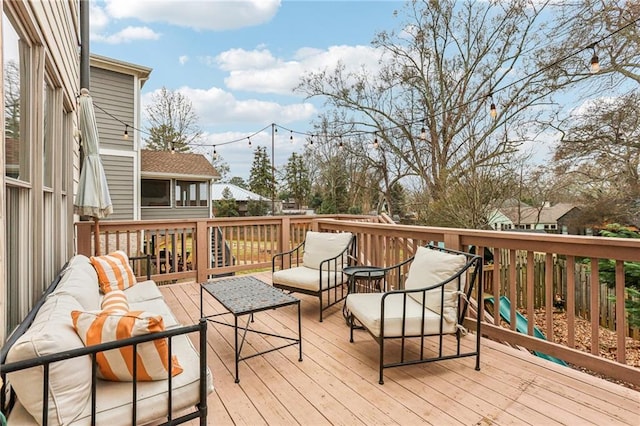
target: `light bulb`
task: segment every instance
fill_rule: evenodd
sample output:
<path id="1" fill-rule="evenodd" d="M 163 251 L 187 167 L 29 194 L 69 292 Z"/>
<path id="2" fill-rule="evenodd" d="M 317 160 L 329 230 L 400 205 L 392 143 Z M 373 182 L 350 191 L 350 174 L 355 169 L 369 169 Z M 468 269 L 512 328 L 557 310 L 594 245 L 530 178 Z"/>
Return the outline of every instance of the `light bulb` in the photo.
<path id="1" fill-rule="evenodd" d="M 492 102 L 490 106 L 490 114 L 491 118 L 495 119 L 497 116 L 497 111 L 495 103 Z"/>
<path id="2" fill-rule="evenodd" d="M 593 73 L 594 74 L 599 72 L 600 68 L 599 59 L 596 53 L 594 48 L 594 52 L 590 62 L 591 63 L 590 68 L 591 73 Z"/>
<path id="3" fill-rule="evenodd" d="M 129 136 L 128 133 L 128 125 L 125 124 L 125 129 L 123 135 L 123 139 L 126 140 L 127 140 Z"/>

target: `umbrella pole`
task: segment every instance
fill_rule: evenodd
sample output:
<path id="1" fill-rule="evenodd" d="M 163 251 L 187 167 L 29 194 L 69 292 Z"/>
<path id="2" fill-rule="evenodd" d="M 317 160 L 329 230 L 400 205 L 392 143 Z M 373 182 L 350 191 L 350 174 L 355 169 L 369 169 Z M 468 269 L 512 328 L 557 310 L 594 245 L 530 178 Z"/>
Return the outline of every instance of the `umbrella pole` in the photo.
<path id="1" fill-rule="evenodd" d="M 94 249 L 96 257 L 101 255 L 100 242 L 99 222 L 99 218 L 98 217 L 94 217 Z"/>

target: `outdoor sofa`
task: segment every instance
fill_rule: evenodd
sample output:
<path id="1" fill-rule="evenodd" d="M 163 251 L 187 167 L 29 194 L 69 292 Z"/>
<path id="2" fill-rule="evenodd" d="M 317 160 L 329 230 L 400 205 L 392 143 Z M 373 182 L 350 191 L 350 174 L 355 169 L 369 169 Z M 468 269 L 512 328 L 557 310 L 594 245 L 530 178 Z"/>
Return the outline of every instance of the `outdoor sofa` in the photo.
<path id="1" fill-rule="evenodd" d="M 2 380 L 1 408 L 10 425 L 136 425 L 150 423 L 179 424 L 198 417 L 203 426 L 207 415 L 206 397 L 213 389 L 212 375 L 206 364 L 206 321 L 200 320 L 198 324 L 181 326 L 175 318 L 154 281 L 150 280 L 135 282 L 135 276 L 128 277 L 131 287 L 108 292 L 106 297 L 99 289 L 98 274 L 87 256 L 75 255 L 65 266 L 32 310 L 12 334 L 0 352 L 0 373 Z M 81 329 L 84 323 L 100 326 L 98 336 L 103 342 L 91 343 L 97 334 Z M 107 326 L 113 318 L 115 340 L 109 341 Z M 122 335 L 123 323 L 131 319 L 133 325 L 129 334 Z M 198 350 L 193 346 L 190 335 L 199 346 Z M 117 377 L 108 377 L 111 372 Z"/>

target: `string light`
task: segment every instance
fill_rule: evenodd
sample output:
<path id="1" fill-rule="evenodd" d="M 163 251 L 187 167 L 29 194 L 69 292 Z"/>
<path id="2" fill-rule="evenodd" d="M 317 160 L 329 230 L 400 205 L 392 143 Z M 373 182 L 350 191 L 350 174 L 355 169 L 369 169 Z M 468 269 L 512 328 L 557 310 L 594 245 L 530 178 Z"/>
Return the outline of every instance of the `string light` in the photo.
<path id="1" fill-rule="evenodd" d="M 489 96 L 491 98 L 490 111 L 490 116 L 495 119 L 497 116 L 497 109 L 492 97 L 493 92 L 502 91 L 507 89 L 531 77 L 554 67 L 568 59 L 578 55 L 587 49 L 593 49 L 593 54 L 590 63 L 590 70 L 593 74 L 600 72 L 600 65 L 598 56 L 595 49 L 597 44 L 634 25 L 640 21 L 639 17 L 619 27 L 614 31 L 607 34 L 596 41 L 584 47 L 582 47 L 523 77 L 497 89 L 493 88 Z M 151 136 L 150 132 L 128 124 L 104 109 L 98 104 L 94 102 L 94 106 L 115 120 L 125 125 L 125 130 L 123 134 L 124 139 L 128 139 L 128 127 L 141 133 Z M 216 145 L 225 145 L 240 142 L 245 137 L 237 139 L 231 140 L 219 143 Z M 250 137 L 259 134 L 273 125 L 269 125 L 247 137 L 250 147 L 251 143 Z M 459 104 L 454 108 L 459 108 L 480 100 L 476 98 L 465 103 Z M 423 125 L 420 136 L 421 139 L 426 139 L 426 131 L 423 118 Z M 407 123 L 394 127 L 386 128 L 383 130 L 389 130 L 414 123 Z M 376 130 L 376 136 L 374 140 L 374 147 L 379 147 Z M 198 146 L 211 146 L 208 144 L 199 144 L 195 143 L 189 145 Z M 364 131 L 353 134 L 370 134 L 371 132 Z M 292 130 L 286 129 L 291 131 L 290 139 L 293 143 Z M 306 133 L 296 132 L 304 135 L 314 137 Z M 341 140 L 339 145 L 340 149 L 344 146 Z M 175 149 L 172 143 L 171 151 L 175 153 Z M 278 128 L 274 127 L 274 133 L 277 134 Z M 313 139 L 311 139 L 309 144 L 313 145 Z"/>
<path id="2" fill-rule="evenodd" d="M 216 146 L 214 144 L 213 148 L 213 152 L 212 157 L 214 161 L 218 159 L 218 155 L 216 150 Z"/>
<path id="3" fill-rule="evenodd" d="M 425 123 L 424 125 L 425 120 L 423 120 L 423 124 L 421 129 L 420 138 L 422 141 L 426 140 L 426 134 Z"/>
<path id="4" fill-rule="evenodd" d="M 489 96 L 491 100 L 490 109 L 490 115 L 492 119 L 496 119 L 497 115 L 497 110 L 496 105 L 493 100 L 492 94 L 490 92 Z"/>
<path id="5" fill-rule="evenodd" d="M 342 139 L 342 135 L 340 135 L 339 138 L 339 147 L 338 145 L 339 150 L 343 150 L 344 147 Z"/>
<path id="6" fill-rule="evenodd" d="M 597 57 L 595 46 L 596 48 L 596 43 L 592 43 L 589 47 L 593 49 L 593 53 L 592 57 L 590 61 L 590 70 L 592 74 L 596 74 L 600 71 L 600 67 L 599 60 L 598 55 Z"/>
<path id="7" fill-rule="evenodd" d="M 250 137 L 247 137 L 248 141 L 248 145 L 251 149 L 252 146 L 252 143 Z"/>
<path id="8" fill-rule="evenodd" d="M 294 141 L 293 136 L 293 132 L 294 131 L 290 130 L 290 141 L 293 145 Z"/>
<path id="9" fill-rule="evenodd" d="M 376 130 L 374 139 L 373 143 L 373 147 L 376 149 L 380 148 L 379 147 L 379 145 L 377 136 L 377 132 Z"/>
<path id="10" fill-rule="evenodd" d="M 129 128 L 128 124 L 125 123 L 125 129 L 123 134 L 123 138 L 124 140 L 128 140 L 129 137 L 128 132 L 128 126 Z"/>
<path id="11" fill-rule="evenodd" d="M 170 144 L 170 148 L 171 154 L 175 154 L 175 145 L 173 141 L 171 141 Z"/>

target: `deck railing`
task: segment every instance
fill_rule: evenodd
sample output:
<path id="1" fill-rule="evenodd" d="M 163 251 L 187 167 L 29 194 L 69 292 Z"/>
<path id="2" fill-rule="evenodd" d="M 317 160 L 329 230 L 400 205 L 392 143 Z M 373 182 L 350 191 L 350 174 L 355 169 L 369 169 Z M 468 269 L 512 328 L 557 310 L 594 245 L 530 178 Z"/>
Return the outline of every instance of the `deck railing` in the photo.
<path id="1" fill-rule="evenodd" d="M 230 218 L 164 221 L 125 222 L 105 221 L 100 223 L 100 245 L 103 253 L 122 248 L 131 256 L 149 252 L 154 263 L 152 277 L 157 281 L 194 280 L 200 282 L 211 276 L 269 269 L 272 255 L 294 246 L 303 240 L 306 230 L 353 232 L 357 237 L 358 259 L 361 264 L 390 266 L 413 254 L 416 247 L 432 242 L 454 249 L 468 250 L 472 247 L 480 254 L 487 248 L 493 253 L 492 269 L 501 273 L 485 274 L 491 282 L 484 284 L 485 293 L 475 294 L 476 306 L 484 306 L 484 297 L 491 296 L 495 303 L 493 312 L 500 312 L 501 295 L 512 301 L 507 321 L 500 322 L 500 315 L 490 316 L 482 308 L 477 311 L 484 319 L 483 335 L 511 345 L 546 354 L 571 364 L 640 386 L 640 369 L 626 364 L 627 327 L 625 307 L 625 262 L 640 262 L 640 240 L 498 231 L 488 231 L 389 224 L 382 218 L 367 216 L 283 216 L 279 217 Z M 602 285 L 599 278 L 599 259 L 613 259 L 616 265 L 614 314 L 616 339 L 615 348 L 610 348 L 613 359 L 600 356 L 600 314 Z M 77 226 L 78 252 L 89 255 L 93 253 L 93 222 L 79 222 Z M 585 271 L 588 290 L 588 309 L 577 316 L 576 300 L 577 284 Z M 589 321 L 589 351 L 580 351 L 575 330 L 578 320 Z M 544 321 L 540 328 L 547 339 L 535 338 L 535 309 L 544 306 Z M 560 319 L 553 315 L 554 300 L 557 293 L 562 293 L 565 313 Z M 566 266 L 560 288 L 553 265 L 560 258 Z M 560 320 L 566 322 L 566 334 L 556 341 L 554 330 Z M 520 314 L 527 319 L 525 332 L 516 332 Z M 586 265 L 578 275 L 576 265 Z M 221 239 L 211 238 L 216 231 L 221 235 Z M 534 260 L 543 257 L 542 267 Z M 147 271 L 137 271 L 141 277 Z"/>

